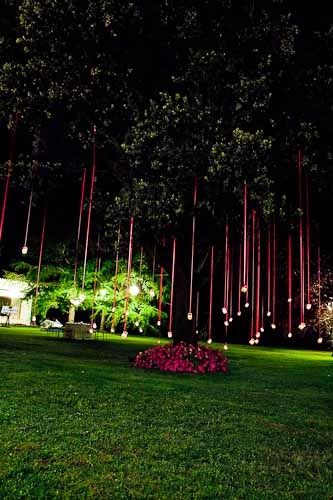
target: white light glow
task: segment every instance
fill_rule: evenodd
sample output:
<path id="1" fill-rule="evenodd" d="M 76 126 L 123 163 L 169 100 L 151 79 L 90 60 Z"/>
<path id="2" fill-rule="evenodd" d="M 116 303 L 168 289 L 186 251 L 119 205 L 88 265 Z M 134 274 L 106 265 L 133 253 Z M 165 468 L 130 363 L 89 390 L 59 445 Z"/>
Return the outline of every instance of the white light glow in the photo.
<path id="1" fill-rule="evenodd" d="M 288 301 L 288 303 L 292 302 L 292 298 L 289 297 L 287 301 Z"/>
<path id="2" fill-rule="evenodd" d="M 299 324 L 298 327 L 299 330 L 304 330 L 306 328 L 306 324 L 303 322 Z"/>
<path id="3" fill-rule="evenodd" d="M 190 311 L 187 315 L 187 319 L 190 320 L 192 320 L 193 316 L 191 312 Z"/>
<path id="4" fill-rule="evenodd" d="M 241 316 L 241 311 L 238 311 L 237 314 L 237 316 Z"/>
<path id="5" fill-rule="evenodd" d="M 306 309 L 309 310 L 311 309 L 312 305 L 309 303 L 306 304 Z"/>
<path id="6" fill-rule="evenodd" d="M 132 284 L 130 287 L 129 291 L 132 296 L 136 296 L 140 293 L 140 289 L 137 284 Z"/>
<path id="7" fill-rule="evenodd" d="M 229 322 L 227 321 L 228 320 L 224 321 L 224 324 L 226 327 L 229 326 Z"/>
<path id="8" fill-rule="evenodd" d="M 225 349 L 223 350 L 228 350 L 228 345 L 229 344 L 225 343 L 223 348 Z"/>
<path id="9" fill-rule="evenodd" d="M 23 246 L 21 251 L 22 253 L 22 255 L 26 255 L 28 252 L 28 248 L 27 246 Z"/>
<path id="10" fill-rule="evenodd" d="M 112 312 L 113 314 L 116 310 L 116 308 L 114 307 L 112 307 Z"/>
<path id="11" fill-rule="evenodd" d="M 271 311 L 267 311 L 267 317 L 270 317 L 271 315 Z"/>
<path id="12" fill-rule="evenodd" d="M 138 327 L 139 325 L 139 321 L 136 321 L 135 323 L 135 327 L 136 325 Z"/>
<path id="13" fill-rule="evenodd" d="M 290 331 L 288 334 L 288 338 L 292 338 L 292 334 Z"/>
<path id="14" fill-rule="evenodd" d="M 172 331 L 169 331 L 168 334 L 168 338 L 172 338 Z"/>
<path id="15" fill-rule="evenodd" d="M 317 340 L 317 343 L 320 344 L 323 342 L 323 338 L 321 337 L 320 336 Z"/>
<path id="16" fill-rule="evenodd" d="M 227 314 L 227 308 L 225 307 L 222 308 L 222 313 L 225 314 Z"/>
<path id="17" fill-rule="evenodd" d="M 157 320 L 157 326 L 160 326 L 161 325 L 161 321 L 159 320 Z"/>
<path id="18" fill-rule="evenodd" d="M 248 289 L 248 285 L 247 284 L 243 284 L 241 288 L 241 292 L 244 293 L 246 293 Z"/>
<path id="19" fill-rule="evenodd" d="M 272 323 L 271 326 L 272 329 L 276 329 L 276 324 Z"/>
<path id="20" fill-rule="evenodd" d="M 260 338 L 260 332 L 256 332 L 256 335 L 255 333 L 256 338 Z"/>
<path id="21" fill-rule="evenodd" d="M 253 338 L 252 337 L 249 341 L 250 346 L 251 345 L 254 345 L 255 342 Z"/>
<path id="22" fill-rule="evenodd" d="M 152 296 L 152 299 L 155 295 L 155 294 L 154 290 L 150 290 L 149 294 L 151 298 Z"/>
<path id="23" fill-rule="evenodd" d="M 255 344 L 259 344 L 259 340 L 257 337 L 254 341 Z"/>
<path id="24" fill-rule="evenodd" d="M 212 343 L 212 339 L 210 337 L 207 341 L 208 344 L 211 344 Z"/>
<path id="25" fill-rule="evenodd" d="M 105 289 L 101 289 L 100 291 L 100 295 L 103 297 L 105 297 L 107 293 L 107 290 Z"/>
<path id="26" fill-rule="evenodd" d="M 245 308 L 248 308 L 250 304 L 248 303 L 250 302 L 246 302 L 245 304 Z"/>
<path id="27" fill-rule="evenodd" d="M 233 318 L 231 316 L 229 319 L 229 323 L 233 321 Z"/>
<path id="28" fill-rule="evenodd" d="M 127 338 L 128 334 L 128 332 L 127 331 L 123 331 L 121 335 L 122 338 Z"/>
<path id="29" fill-rule="evenodd" d="M 260 332 L 263 333 L 264 332 L 264 328 L 262 327 L 260 327 Z"/>

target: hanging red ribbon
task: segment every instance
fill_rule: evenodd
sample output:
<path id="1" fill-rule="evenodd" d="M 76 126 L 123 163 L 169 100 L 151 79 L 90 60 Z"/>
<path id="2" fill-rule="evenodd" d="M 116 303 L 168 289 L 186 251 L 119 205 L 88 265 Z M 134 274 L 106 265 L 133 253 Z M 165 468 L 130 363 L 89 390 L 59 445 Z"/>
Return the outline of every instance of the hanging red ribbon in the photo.
<path id="1" fill-rule="evenodd" d="M 169 326 L 168 337 L 171 338 L 172 336 L 172 329 L 173 309 L 174 288 L 175 267 L 176 253 L 176 240 L 174 237 L 173 241 L 173 245 L 172 264 L 171 287 L 170 295 L 170 299 L 169 320 Z"/>
<path id="2" fill-rule="evenodd" d="M 288 235 L 288 337 L 291 338 L 292 336 L 292 238 L 290 232 Z"/>
<path id="3" fill-rule="evenodd" d="M 195 215 L 194 213 L 192 220 L 192 236 L 191 259 L 190 281 L 189 300 L 189 305 L 187 318 L 191 321 L 193 316 L 192 313 L 192 303 L 193 285 L 194 263 L 195 238 L 195 226 L 196 222 Z M 197 177 L 195 177 L 194 183 L 193 206 L 194 211 L 196 207 L 197 192 L 198 184 L 198 182 Z"/>
<path id="4" fill-rule="evenodd" d="M 257 277 L 256 282 L 257 280 L 256 295 L 256 327 L 255 329 L 256 333 L 256 337 L 259 338 L 260 336 L 260 270 L 261 272 L 260 265 L 261 265 L 260 258 L 260 249 L 261 251 L 260 244 L 260 230 L 259 219 L 257 219 Z"/>
<path id="5" fill-rule="evenodd" d="M 273 233 L 273 252 L 272 273 L 272 319 L 271 328 L 274 329 L 276 328 L 276 227 L 275 220 L 274 218 L 272 231 Z"/>
<path id="6" fill-rule="evenodd" d="M 306 309 L 309 310 L 311 309 L 311 291 L 310 268 L 310 216 L 309 197 L 309 193 L 308 178 L 306 175 L 306 235 L 307 257 L 307 300 Z"/>
<path id="7" fill-rule="evenodd" d="M 159 291 L 159 295 L 158 310 L 158 314 L 157 325 L 160 326 L 161 324 L 162 307 L 163 293 L 163 283 L 164 273 L 164 269 L 163 265 L 160 265 L 160 272 Z M 164 237 L 162 241 L 163 249 L 165 246 L 165 238 Z"/>
<path id="8" fill-rule="evenodd" d="M 247 244 L 247 184 L 245 180 L 244 184 L 243 193 L 244 201 L 243 206 L 244 204 L 243 223 L 243 253 L 244 251 L 243 260 L 243 284 L 241 289 L 243 293 L 247 292 L 248 288 L 248 273 L 247 269 L 248 265 Z"/>
<path id="9" fill-rule="evenodd" d="M 125 306 L 124 318 L 123 331 L 122 336 L 126 337 L 127 335 L 127 329 L 126 331 L 127 323 L 128 308 L 129 298 L 129 293 L 130 285 L 131 273 L 132 257 L 133 235 L 133 229 L 134 219 L 135 218 L 131 217 L 130 222 L 130 226 L 129 247 L 128 259 L 127 280 L 126 285 Z"/>
<path id="10" fill-rule="evenodd" d="M 268 227 L 267 246 L 267 317 L 271 316 L 271 226 L 269 223 Z"/>
<path id="11" fill-rule="evenodd" d="M 321 263 L 320 250 L 320 246 L 318 246 L 318 343 L 322 343 L 321 326 Z"/>
<path id="12" fill-rule="evenodd" d="M 44 212 L 44 213 L 41 237 L 39 256 L 38 270 L 37 273 L 36 287 L 34 303 L 33 314 L 33 323 L 37 322 L 36 321 L 37 301 L 39 293 L 39 287 L 40 279 L 41 267 L 43 252 L 43 248 L 45 235 L 46 217 L 46 208 Z"/>
<path id="13" fill-rule="evenodd" d="M 252 211 L 252 282 L 251 293 L 251 317 L 250 340 L 250 344 L 253 345 L 255 341 L 254 338 L 254 316 L 255 294 L 255 237 L 256 217 L 256 213 L 254 209 Z"/>
<path id="14" fill-rule="evenodd" d="M 210 290 L 209 309 L 209 313 L 208 332 L 208 343 L 212 343 L 212 316 L 213 296 L 213 284 L 214 264 L 214 246 L 212 246 L 211 249 L 211 255 L 210 276 Z"/>
<path id="15" fill-rule="evenodd" d="M 119 225 L 116 252 L 115 268 L 114 285 L 113 301 L 112 314 L 112 319 L 111 332 L 114 333 L 115 331 L 115 321 L 116 301 L 117 283 L 118 275 L 119 255 L 120 232 L 120 227 Z"/>
<path id="16" fill-rule="evenodd" d="M 238 276 L 238 302 L 237 315 L 240 316 L 241 314 L 241 297 L 242 277 L 242 243 L 240 243 L 239 253 L 239 257 Z"/>

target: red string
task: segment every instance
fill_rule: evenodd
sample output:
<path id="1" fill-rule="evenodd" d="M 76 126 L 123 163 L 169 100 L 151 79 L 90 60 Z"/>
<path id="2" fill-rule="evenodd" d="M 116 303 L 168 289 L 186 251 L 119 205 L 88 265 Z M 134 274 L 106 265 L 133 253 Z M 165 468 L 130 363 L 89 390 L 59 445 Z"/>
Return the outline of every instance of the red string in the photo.
<path id="1" fill-rule="evenodd" d="M 254 209 L 252 211 L 252 287 L 251 302 L 252 300 L 251 309 L 251 324 L 250 341 L 253 341 L 254 335 L 254 306 L 255 300 L 254 296 L 255 292 L 255 231 L 256 217 L 256 213 Z"/>
<path id="2" fill-rule="evenodd" d="M 274 329 L 276 325 L 276 306 L 275 308 L 276 302 L 276 226 L 275 221 L 274 219 L 273 226 L 273 253 L 272 274 L 272 323 Z"/>
<path id="3" fill-rule="evenodd" d="M 176 254 L 176 240 L 174 237 L 173 241 L 173 245 L 172 264 L 171 287 L 170 298 L 169 321 L 169 330 L 168 335 L 172 337 L 172 323 L 173 307 L 174 287 L 175 266 Z"/>
<path id="4" fill-rule="evenodd" d="M 229 235 L 228 234 L 229 230 L 228 223 L 226 223 L 225 234 L 225 250 L 224 281 L 224 315 L 225 313 L 228 318 L 228 250 L 229 244 L 228 239 Z"/>
<path id="5" fill-rule="evenodd" d="M 240 243 L 239 255 L 239 259 L 238 278 L 238 304 L 237 315 L 240 316 L 241 314 L 241 297 L 242 277 L 242 243 Z"/>
<path id="6" fill-rule="evenodd" d="M 81 195 L 80 204 L 79 215 L 78 226 L 76 244 L 75 251 L 74 272 L 74 276 L 73 281 L 74 285 L 74 289 L 76 288 L 77 278 L 78 257 L 79 245 L 80 236 L 81 230 L 82 216 L 84 200 L 85 187 L 86 179 L 86 168 L 84 168 L 82 181 L 81 190 Z"/>
<path id="7" fill-rule="evenodd" d="M 228 283 L 229 287 L 229 295 L 230 299 L 229 300 L 229 321 L 233 321 L 233 317 L 232 313 L 233 307 L 233 264 L 232 253 L 229 247 L 229 267 L 228 265 L 229 271 Z"/>
<path id="8" fill-rule="evenodd" d="M 5 185 L 3 201 L 1 216 L 0 225 L 0 242 L 2 238 L 3 227 L 7 202 L 8 193 L 10 178 L 12 170 L 14 154 L 16 135 L 18 120 L 21 112 L 16 112 L 14 126 L 11 139 L 10 157 L 8 161 L 8 165 Z"/>
<path id="9" fill-rule="evenodd" d="M 26 225 L 25 236 L 24 241 L 23 248 L 27 248 L 27 244 L 28 236 L 30 222 L 32 203 L 33 196 L 33 192 L 32 188 L 30 193 L 29 200 L 29 201 L 27 217 Z"/>
<path id="10" fill-rule="evenodd" d="M 193 284 L 194 262 L 195 237 L 195 226 L 196 222 L 195 215 L 193 215 L 192 222 L 192 237 L 191 260 L 190 283 L 189 298 L 188 319 L 192 319 L 192 304 Z M 195 177 L 194 184 L 193 207 L 196 208 L 197 191 L 198 183 L 197 177 Z"/>
<path id="11" fill-rule="evenodd" d="M 41 237 L 40 247 L 39 258 L 38 269 L 37 273 L 36 288 L 33 313 L 34 319 L 36 316 L 37 304 L 37 300 L 39 292 L 40 275 L 41 271 L 41 267 L 43 251 L 44 239 L 45 235 L 46 215 L 46 210 L 45 208 L 44 215 L 42 228 Z"/>
<path id="12" fill-rule="evenodd" d="M 248 284 L 248 276 L 247 269 L 248 265 L 247 246 L 247 184 L 245 180 L 244 185 L 244 211 L 243 232 L 243 253 L 244 251 L 243 260 L 243 291 L 247 292 Z"/>
<path id="13" fill-rule="evenodd" d="M 130 222 L 130 226 L 129 247 L 128 259 L 127 280 L 126 285 L 125 306 L 124 319 L 123 330 L 123 334 L 127 335 L 126 327 L 127 325 L 128 304 L 129 302 L 129 293 L 131 274 L 132 257 L 133 235 L 133 227 L 134 221 L 133 217 L 131 217 Z"/>
<path id="14" fill-rule="evenodd" d="M 268 227 L 268 231 L 267 250 L 267 316 L 271 316 L 271 226 L 269 223 Z"/>
<path id="15" fill-rule="evenodd" d="M 260 270 L 261 272 L 260 265 L 261 265 L 260 260 L 260 230 L 259 219 L 257 219 L 257 277 L 256 298 L 256 335 L 259 334 L 260 336 L 260 325 L 259 327 L 260 319 Z"/>
<path id="16" fill-rule="evenodd" d="M 320 246 L 318 246 L 318 339 L 321 339 L 321 323 L 320 319 L 321 311 L 321 261 L 320 250 Z"/>
<path id="17" fill-rule="evenodd" d="M 304 327 L 304 254 L 303 231 L 303 219 L 302 208 L 303 210 L 302 201 L 302 162 L 301 151 L 298 151 L 298 177 L 299 199 L 299 228 L 300 250 L 300 325 L 299 325 L 302 330 Z"/>
<path id="18" fill-rule="evenodd" d="M 311 309 L 311 301 L 310 292 L 311 288 L 310 275 L 310 216 L 309 197 L 309 193 L 308 178 L 306 175 L 306 233 L 307 243 L 306 241 L 307 249 L 307 309 Z"/>
<path id="19" fill-rule="evenodd" d="M 164 268 L 162 264 L 160 267 L 160 272 L 159 291 L 159 295 L 158 312 L 158 316 L 157 323 L 159 327 L 161 324 L 162 305 L 163 293 L 163 282 Z M 162 243 L 164 249 L 165 246 L 165 239 L 164 237 Z"/>
<path id="20" fill-rule="evenodd" d="M 91 216 L 93 196 L 94 184 L 95 179 L 96 161 L 96 125 L 93 128 L 93 160 L 91 180 L 90 195 L 89 197 L 88 216 L 87 222 L 86 239 L 85 245 L 84 264 L 82 280 L 82 291 L 84 291 L 87 260 L 88 247 L 90 228 Z"/>
<path id="21" fill-rule="evenodd" d="M 250 243 L 249 238 L 247 238 L 246 249 L 247 260 L 246 275 L 246 279 L 247 285 L 249 282 L 249 269 L 250 251 Z M 247 286 L 246 291 L 246 295 L 245 304 L 248 305 L 249 303 L 249 286 Z"/>
<path id="22" fill-rule="evenodd" d="M 292 240 L 291 235 L 289 232 L 288 239 L 288 335 L 291 336 L 292 332 Z"/>
<path id="23" fill-rule="evenodd" d="M 210 277 L 210 292 L 209 313 L 208 334 L 208 340 L 212 339 L 211 338 L 212 328 L 212 314 L 213 294 L 213 283 L 214 263 L 214 246 L 212 246 L 211 249 L 211 256 Z"/>
<path id="24" fill-rule="evenodd" d="M 120 232 L 120 226 L 118 230 L 118 235 L 116 251 L 115 271 L 114 284 L 113 304 L 112 311 L 113 314 L 112 319 L 111 332 L 114 332 L 115 328 L 115 321 L 116 301 L 117 283 L 118 275 L 119 255 Z"/>

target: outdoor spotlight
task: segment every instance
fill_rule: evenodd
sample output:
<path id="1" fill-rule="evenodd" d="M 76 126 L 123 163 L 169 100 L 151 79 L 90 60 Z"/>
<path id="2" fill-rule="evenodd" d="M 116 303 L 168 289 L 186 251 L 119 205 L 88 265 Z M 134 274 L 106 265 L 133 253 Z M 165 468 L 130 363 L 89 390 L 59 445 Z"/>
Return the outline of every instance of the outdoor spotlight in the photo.
<path id="1" fill-rule="evenodd" d="M 159 320 L 157 320 L 157 326 L 160 326 L 161 325 L 161 321 Z"/>
<path id="2" fill-rule="evenodd" d="M 212 343 L 212 339 L 210 337 L 207 341 L 208 344 L 211 344 Z"/>
<path id="3" fill-rule="evenodd" d="M 248 308 L 250 304 L 248 303 L 250 302 L 246 302 L 245 304 L 245 308 Z"/>
<path id="4" fill-rule="evenodd" d="M 139 285 L 134 284 L 132 286 L 131 284 L 129 291 L 132 296 L 137 296 L 139 294 L 140 290 L 138 286 Z"/>
<path id="5" fill-rule="evenodd" d="M 254 345 L 254 341 L 255 342 L 253 338 L 252 337 L 249 341 L 250 346 L 251 345 Z"/>
<path id="6" fill-rule="evenodd" d="M 272 323 L 271 326 L 272 329 L 276 329 L 276 324 L 274 323 Z"/>
<path id="7" fill-rule="evenodd" d="M 187 315 L 187 319 L 190 320 L 192 320 L 193 316 L 191 312 L 190 311 Z"/>
<path id="8" fill-rule="evenodd" d="M 21 251 L 22 253 L 22 255 L 26 255 L 28 252 L 28 248 L 27 246 L 23 246 Z"/>
<path id="9" fill-rule="evenodd" d="M 255 334 L 256 338 L 260 338 L 260 332 L 256 332 L 256 336 Z"/>
<path id="10" fill-rule="evenodd" d="M 244 293 L 246 293 L 248 289 L 248 285 L 247 284 L 243 284 L 241 288 L 241 292 Z"/>
<path id="11" fill-rule="evenodd" d="M 288 301 L 288 303 L 292 302 L 292 298 L 290 296 L 287 301 Z"/>
<path id="12" fill-rule="evenodd" d="M 151 298 L 152 296 L 152 299 L 155 295 L 155 294 L 154 290 L 150 290 L 149 294 Z"/>
<path id="13" fill-rule="evenodd" d="M 123 331 L 121 335 L 122 338 L 127 338 L 128 332 L 127 331 Z"/>
<path id="14" fill-rule="evenodd" d="M 271 311 L 267 311 L 267 317 L 270 317 L 271 315 Z"/>
<path id="15" fill-rule="evenodd" d="M 169 331 L 168 334 L 168 338 L 172 338 L 172 331 Z"/>
<path id="16" fill-rule="evenodd" d="M 136 325 L 138 327 L 139 325 L 139 321 L 136 321 L 135 323 L 135 327 Z"/>
<path id="17" fill-rule="evenodd" d="M 288 334 L 288 338 L 291 338 L 292 337 L 292 333 L 290 331 Z"/>
<path id="18" fill-rule="evenodd" d="M 241 311 L 238 311 L 237 314 L 237 316 L 241 316 Z"/>
<path id="19" fill-rule="evenodd" d="M 311 309 L 312 305 L 309 303 L 306 304 L 306 309 L 309 310 Z"/>
<path id="20" fill-rule="evenodd" d="M 298 325 L 298 329 L 303 330 L 304 330 L 304 329 L 306 326 L 307 325 L 303 322 L 302 322 Z"/>
<path id="21" fill-rule="evenodd" d="M 225 314 L 227 314 L 227 308 L 225 307 L 222 308 L 222 313 Z"/>
<path id="22" fill-rule="evenodd" d="M 229 323 L 233 321 L 233 318 L 231 316 L 229 319 Z"/>
<path id="23" fill-rule="evenodd" d="M 228 320 L 224 321 L 224 324 L 226 327 L 229 326 L 229 322 L 227 321 Z"/>
<path id="24" fill-rule="evenodd" d="M 320 336 L 317 340 L 317 343 L 320 344 L 323 342 L 323 338 L 321 337 Z"/>
<path id="25" fill-rule="evenodd" d="M 224 350 L 228 350 L 228 346 L 226 342 L 224 345 Z"/>

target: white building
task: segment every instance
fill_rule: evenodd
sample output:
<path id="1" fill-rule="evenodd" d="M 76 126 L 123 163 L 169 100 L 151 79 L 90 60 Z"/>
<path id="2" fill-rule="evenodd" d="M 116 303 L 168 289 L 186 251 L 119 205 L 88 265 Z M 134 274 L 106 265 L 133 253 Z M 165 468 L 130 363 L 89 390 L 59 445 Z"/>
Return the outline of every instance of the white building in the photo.
<path id="1" fill-rule="evenodd" d="M 30 325 L 31 323 L 32 299 L 24 300 L 24 297 L 29 287 L 29 285 L 23 281 L 19 281 L 0 278 L 0 324 L 5 324 L 7 320 L 7 316 L 6 312 L 9 306 L 12 307 L 12 313 L 9 319 L 10 324 L 25 325 Z"/>

